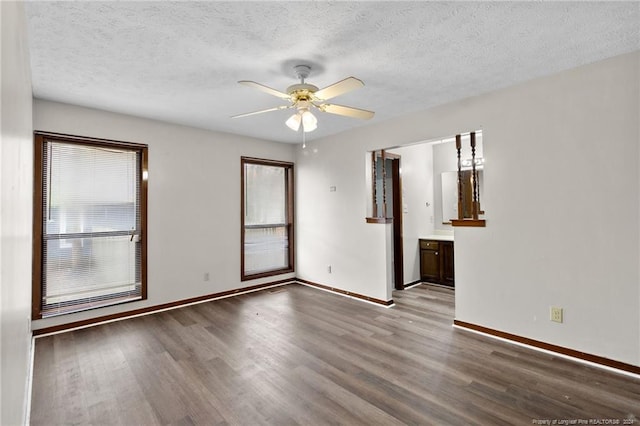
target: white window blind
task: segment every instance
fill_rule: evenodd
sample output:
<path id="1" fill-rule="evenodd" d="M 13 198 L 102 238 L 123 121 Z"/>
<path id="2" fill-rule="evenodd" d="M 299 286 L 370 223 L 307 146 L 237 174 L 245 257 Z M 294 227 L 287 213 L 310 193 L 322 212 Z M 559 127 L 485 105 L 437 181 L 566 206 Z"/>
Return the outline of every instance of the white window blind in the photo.
<path id="1" fill-rule="evenodd" d="M 43 317 L 93 308 L 142 298 L 142 238 L 141 178 L 142 150 L 112 146 L 102 146 L 45 139 L 42 149 L 42 228 L 41 311 Z"/>
<path id="2" fill-rule="evenodd" d="M 292 167 L 291 163 L 277 164 L 255 162 L 245 159 L 243 163 L 244 201 L 243 224 L 243 276 L 253 276 L 277 271 L 284 272 L 292 269 L 292 219 L 290 214 L 292 201 L 291 187 Z"/>

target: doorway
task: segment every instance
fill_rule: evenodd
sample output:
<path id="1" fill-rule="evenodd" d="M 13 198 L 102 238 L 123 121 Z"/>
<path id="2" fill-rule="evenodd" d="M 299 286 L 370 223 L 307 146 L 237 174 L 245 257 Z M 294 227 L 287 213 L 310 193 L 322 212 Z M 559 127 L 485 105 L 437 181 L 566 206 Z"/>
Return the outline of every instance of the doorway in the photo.
<path id="1" fill-rule="evenodd" d="M 394 286 L 396 290 L 404 290 L 404 284 L 403 233 L 403 225 L 402 220 L 403 216 L 402 197 L 400 155 L 395 158 L 391 158 L 392 182 L 392 195 L 391 199 L 392 203 L 393 225 L 393 244 Z"/>

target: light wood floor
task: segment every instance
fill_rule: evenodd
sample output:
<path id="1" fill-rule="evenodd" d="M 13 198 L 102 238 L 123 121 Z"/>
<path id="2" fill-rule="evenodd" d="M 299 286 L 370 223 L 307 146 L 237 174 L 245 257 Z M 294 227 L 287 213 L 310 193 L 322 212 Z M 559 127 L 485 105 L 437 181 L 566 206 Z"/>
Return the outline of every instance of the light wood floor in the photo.
<path id="1" fill-rule="evenodd" d="M 33 425 L 71 424 L 274 425 L 302 424 L 391 425 L 409 424 L 432 425 L 531 425 L 540 420 L 587 421 L 616 419 L 621 424 L 640 424 L 640 381 L 452 328 L 454 296 L 450 289 L 424 285 L 393 294 L 397 307 L 386 309 L 299 285 L 287 286 L 76 331 L 36 339 L 31 421 Z"/>

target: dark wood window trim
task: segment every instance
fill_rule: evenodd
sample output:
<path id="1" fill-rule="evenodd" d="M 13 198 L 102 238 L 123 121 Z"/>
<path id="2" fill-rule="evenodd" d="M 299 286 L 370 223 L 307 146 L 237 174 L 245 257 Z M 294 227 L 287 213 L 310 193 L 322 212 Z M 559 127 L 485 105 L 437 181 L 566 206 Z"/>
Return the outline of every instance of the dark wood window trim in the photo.
<path id="1" fill-rule="evenodd" d="M 32 319 L 42 319 L 44 313 L 42 301 L 43 293 L 43 276 L 44 260 L 43 255 L 44 233 L 43 224 L 44 214 L 43 207 L 44 185 L 44 147 L 47 140 L 66 143 L 75 143 L 88 146 L 108 148 L 127 149 L 140 153 L 140 196 L 140 229 L 139 234 L 141 263 L 140 276 L 141 282 L 140 299 L 122 301 L 117 297 L 106 300 L 104 305 L 98 305 L 94 303 L 90 305 L 77 304 L 61 313 L 70 313 L 141 300 L 147 299 L 147 211 L 148 185 L 147 181 L 148 165 L 148 146 L 143 144 L 47 132 L 37 131 L 34 134 L 34 159 L 33 224 L 32 295 Z"/>
<path id="2" fill-rule="evenodd" d="M 241 157 L 241 243 L 241 281 L 244 281 L 295 272 L 294 221 L 295 216 L 294 205 L 294 163 L 281 161 L 248 157 Z M 288 267 L 254 274 L 245 274 L 245 229 L 254 226 L 245 226 L 245 165 L 247 164 L 281 167 L 285 169 L 287 210 L 287 217 L 285 223 L 276 225 L 287 228 L 288 242 Z"/>

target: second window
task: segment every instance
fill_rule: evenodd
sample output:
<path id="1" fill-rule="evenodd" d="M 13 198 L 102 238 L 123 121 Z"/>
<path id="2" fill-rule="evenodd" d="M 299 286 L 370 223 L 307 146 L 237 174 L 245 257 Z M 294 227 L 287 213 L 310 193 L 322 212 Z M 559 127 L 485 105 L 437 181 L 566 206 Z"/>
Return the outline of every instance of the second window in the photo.
<path id="1" fill-rule="evenodd" d="M 294 216 L 293 187 L 293 163 L 242 157 L 242 185 L 241 278 L 245 280 L 290 272 L 294 272 L 294 252 L 293 247 L 294 235 L 293 222 Z"/>

